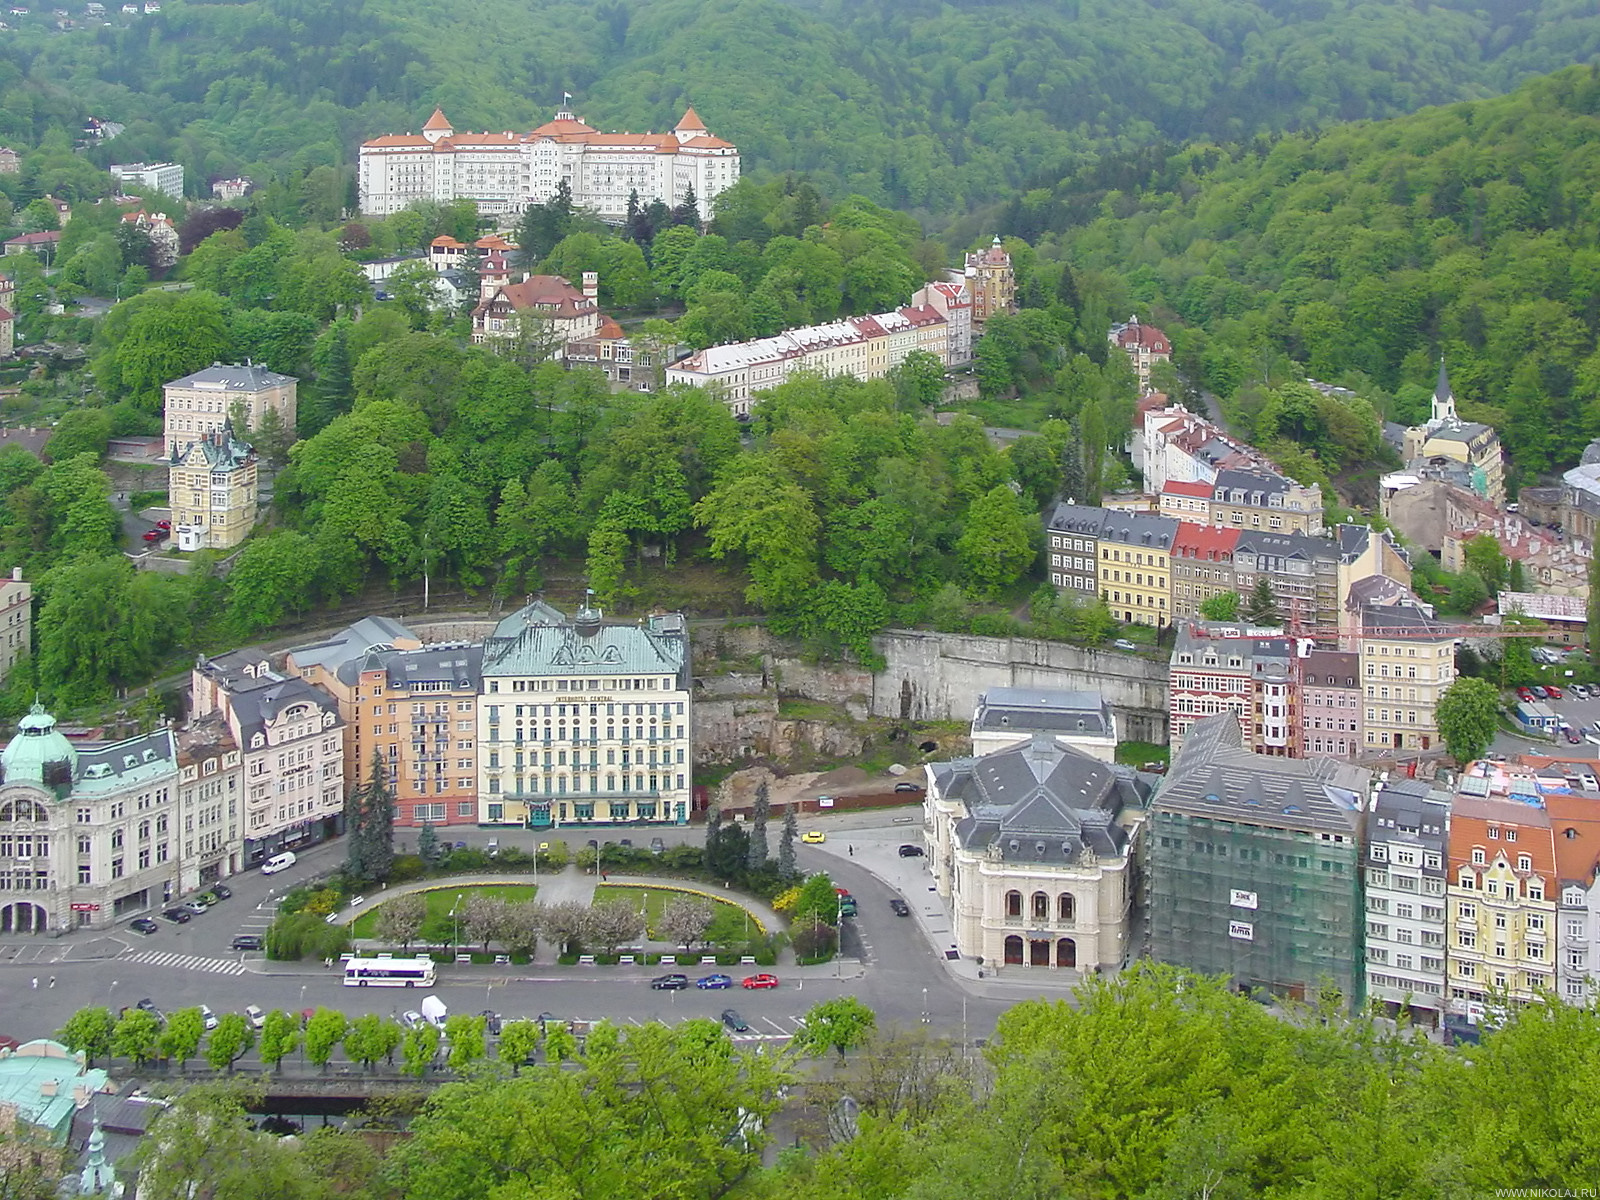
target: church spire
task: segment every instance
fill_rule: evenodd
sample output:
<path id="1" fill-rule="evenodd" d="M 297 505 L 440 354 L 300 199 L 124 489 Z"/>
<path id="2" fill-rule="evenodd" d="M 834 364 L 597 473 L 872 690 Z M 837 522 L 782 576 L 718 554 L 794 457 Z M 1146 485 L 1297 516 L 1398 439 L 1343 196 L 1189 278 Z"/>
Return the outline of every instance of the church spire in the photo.
<path id="1" fill-rule="evenodd" d="M 1430 424 L 1436 426 L 1447 424 L 1458 424 L 1459 421 L 1444 359 L 1441 355 L 1438 378 L 1431 405 Z"/>

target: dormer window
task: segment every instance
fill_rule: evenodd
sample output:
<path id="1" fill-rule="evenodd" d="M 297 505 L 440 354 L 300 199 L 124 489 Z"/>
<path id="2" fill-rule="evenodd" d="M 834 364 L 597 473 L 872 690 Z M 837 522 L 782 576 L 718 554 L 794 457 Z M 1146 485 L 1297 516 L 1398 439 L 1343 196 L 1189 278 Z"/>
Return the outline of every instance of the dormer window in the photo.
<path id="1" fill-rule="evenodd" d="M 1471 861 L 1473 865 L 1485 865 L 1486 861 L 1486 855 L 1484 849 L 1479 847 L 1474 847 L 1471 853 Z"/>

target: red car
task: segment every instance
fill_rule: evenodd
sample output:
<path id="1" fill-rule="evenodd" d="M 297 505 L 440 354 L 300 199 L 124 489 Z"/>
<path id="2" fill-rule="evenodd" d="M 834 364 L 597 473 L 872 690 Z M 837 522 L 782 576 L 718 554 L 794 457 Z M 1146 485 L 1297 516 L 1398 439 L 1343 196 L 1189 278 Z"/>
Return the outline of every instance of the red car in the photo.
<path id="1" fill-rule="evenodd" d="M 1532 692 L 1527 686 L 1517 688 L 1517 693 L 1520 699 L 1526 702 L 1531 702 L 1535 699 Z"/>
<path id="2" fill-rule="evenodd" d="M 157 528 L 163 530 L 170 531 L 171 527 L 170 521 L 166 520 L 161 520 L 156 523 Z"/>
<path id="3" fill-rule="evenodd" d="M 157 529 L 152 529 L 145 532 L 142 536 L 146 542 L 154 542 L 162 540 L 166 535 L 164 531 Z"/>
<path id="4" fill-rule="evenodd" d="M 747 989 L 770 988 L 775 988 L 779 986 L 778 977 L 770 973 L 760 973 L 746 978 L 742 982 L 742 986 Z"/>
<path id="5" fill-rule="evenodd" d="M 1560 688 L 1553 684 L 1548 684 L 1546 688 L 1549 694 L 1550 698 L 1558 700 L 1563 699 L 1563 695 Z"/>

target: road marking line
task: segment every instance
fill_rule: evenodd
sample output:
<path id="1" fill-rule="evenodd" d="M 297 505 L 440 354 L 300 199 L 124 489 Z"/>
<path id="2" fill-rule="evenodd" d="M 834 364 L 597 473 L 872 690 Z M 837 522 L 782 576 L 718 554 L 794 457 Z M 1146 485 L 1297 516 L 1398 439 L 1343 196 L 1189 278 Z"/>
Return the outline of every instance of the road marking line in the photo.
<path id="1" fill-rule="evenodd" d="M 764 1021 L 780 1034 L 787 1035 L 788 1031 L 771 1018 L 764 1016 L 758 1019 Z"/>

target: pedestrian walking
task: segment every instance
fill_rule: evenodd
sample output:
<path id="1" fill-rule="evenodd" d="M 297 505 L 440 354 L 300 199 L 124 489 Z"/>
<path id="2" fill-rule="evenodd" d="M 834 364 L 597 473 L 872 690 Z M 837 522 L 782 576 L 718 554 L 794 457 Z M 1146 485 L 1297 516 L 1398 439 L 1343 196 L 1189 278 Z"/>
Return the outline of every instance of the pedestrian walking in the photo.
<path id="1" fill-rule="evenodd" d="M 56 979 L 53 975 L 49 979 L 48 987 L 53 989 L 56 985 Z"/>
<path id="2" fill-rule="evenodd" d="M 31 981 L 31 986 L 33 990 L 37 990 L 39 982 L 37 977 L 33 977 Z"/>
<path id="3" fill-rule="evenodd" d="M 853 844 L 851 845 L 847 845 L 848 852 L 850 857 L 853 857 Z"/>

